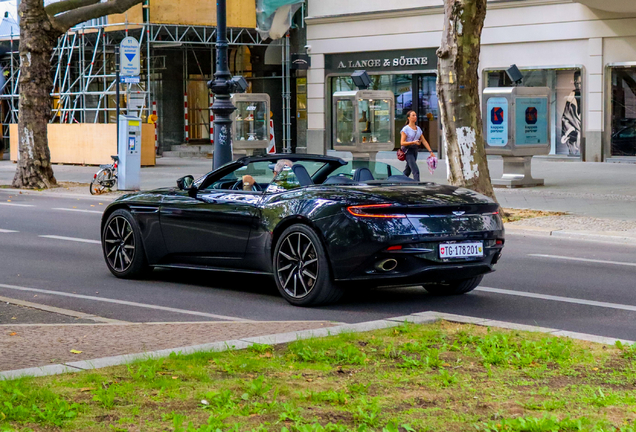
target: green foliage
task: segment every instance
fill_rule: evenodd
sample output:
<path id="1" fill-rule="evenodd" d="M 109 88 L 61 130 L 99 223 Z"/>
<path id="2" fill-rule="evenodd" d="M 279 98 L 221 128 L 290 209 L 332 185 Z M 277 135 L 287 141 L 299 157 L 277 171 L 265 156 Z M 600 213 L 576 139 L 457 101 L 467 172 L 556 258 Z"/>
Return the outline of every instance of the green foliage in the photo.
<path id="1" fill-rule="evenodd" d="M 572 340 L 563 338 L 547 337 L 537 340 L 514 338 L 508 334 L 489 331 L 484 338 L 470 337 L 464 340 L 464 346 L 474 345 L 475 352 L 480 356 L 484 365 L 509 365 L 520 368 L 537 364 L 554 363 L 558 365 L 566 364 L 572 360 Z"/>
<path id="2" fill-rule="evenodd" d="M 339 405 L 343 406 L 348 404 L 350 398 L 348 394 L 343 390 L 327 390 L 329 391 L 318 392 L 310 391 L 301 393 L 301 396 L 307 400 L 313 402 L 324 402 L 328 403 L 332 405 Z"/>
<path id="3" fill-rule="evenodd" d="M 47 389 L 34 385 L 32 380 L 21 379 L 12 381 L 0 381 L 0 424 L 5 421 L 11 421 L 21 423 L 37 423 L 45 425 L 61 427 L 66 422 L 77 417 L 82 408 L 80 404 L 69 402 Z"/>
<path id="4" fill-rule="evenodd" d="M 629 360 L 633 360 L 636 359 L 636 344 L 628 345 L 624 344 L 619 341 L 616 341 L 615 345 L 621 352 L 622 357 Z"/>
<path id="5" fill-rule="evenodd" d="M 364 364 L 367 357 L 361 350 L 352 344 L 346 341 L 336 339 L 335 343 L 332 343 L 326 346 L 324 340 L 314 339 L 303 341 L 298 341 L 290 344 L 289 349 L 290 354 L 296 359 L 302 362 L 313 363 L 324 363 L 334 365 L 360 365 Z"/>
<path id="6" fill-rule="evenodd" d="M 503 419 L 499 421 L 487 423 L 481 426 L 476 426 L 478 430 L 488 432 L 561 432 L 581 431 L 585 430 L 584 425 L 589 424 L 589 420 L 584 418 L 578 419 L 572 419 L 568 418 L 561 420 L 553 416 L 547 416 L 542 418 L 526 417 L 521 417 L 513 419 Z"/>

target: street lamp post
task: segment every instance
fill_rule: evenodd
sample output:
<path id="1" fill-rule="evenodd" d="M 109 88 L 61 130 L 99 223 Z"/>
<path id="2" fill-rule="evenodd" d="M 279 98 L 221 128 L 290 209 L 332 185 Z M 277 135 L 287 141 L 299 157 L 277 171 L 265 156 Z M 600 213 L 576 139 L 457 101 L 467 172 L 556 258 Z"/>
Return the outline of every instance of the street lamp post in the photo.
<path id="1" fill-rule="evenodd" d="M 228 48 L 226 14 L 226 0 L 217 0 L 217 33 L 216 56 L 216 71 L 213 79 L 207 83 L 208 87 L 215 96 L 212 108 L 214 115 L 214 144 L 213 169 L 216 169 L 232 160 L 232 121 L 230 117 L 236 108 L 231 101 L 231 94 L 245 91 L 247 84 L 244 78 L 239 76 L 232 78 L 228 64 Z"/>

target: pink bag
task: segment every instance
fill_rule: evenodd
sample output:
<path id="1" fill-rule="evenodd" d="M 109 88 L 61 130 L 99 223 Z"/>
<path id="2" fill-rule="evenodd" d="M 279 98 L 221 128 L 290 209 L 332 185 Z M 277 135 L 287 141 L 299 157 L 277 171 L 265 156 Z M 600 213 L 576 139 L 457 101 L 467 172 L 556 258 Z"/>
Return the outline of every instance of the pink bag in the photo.
<path id="1" fill-rule="evenodd" d="M 436 157 L 434 156 L 429 156 L 427 160 L 428 169 L 430 174 L 433 175 L 434 172 L 437 167 L 437 163 L 438 161 Z"/>
<path id="2" fill-rule="evenodd" d="M 405 161 L 405 153 L 401 148 L 397 150 L 397 154 L 396 155 L 398 160 L 401 161 Z"/>

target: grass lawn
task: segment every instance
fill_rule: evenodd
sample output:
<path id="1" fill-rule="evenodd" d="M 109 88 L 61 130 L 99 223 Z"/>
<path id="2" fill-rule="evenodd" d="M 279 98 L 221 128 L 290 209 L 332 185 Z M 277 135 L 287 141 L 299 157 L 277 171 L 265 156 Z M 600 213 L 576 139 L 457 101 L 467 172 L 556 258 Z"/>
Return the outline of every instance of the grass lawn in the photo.
<path id="1" fill-rule="evenodd" d="M 388 431 L 636 431 L 636 347 L 598 345 L 540 334 L 491 329 L 441 322 L 429 325 L 408 324 L 386 330 L 299 341 L 283 346 L 256 345 L 246 350 L 178 356 L 81 373 L 0 382 L 0 430 L 145 431 Z"/>

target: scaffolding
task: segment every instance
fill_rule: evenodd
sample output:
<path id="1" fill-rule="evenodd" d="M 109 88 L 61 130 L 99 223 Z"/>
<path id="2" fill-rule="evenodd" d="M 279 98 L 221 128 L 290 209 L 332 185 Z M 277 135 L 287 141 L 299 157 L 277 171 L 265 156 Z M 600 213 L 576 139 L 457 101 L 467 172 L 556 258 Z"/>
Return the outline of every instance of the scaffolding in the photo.
<path id="1" fill-rule="evenodd" d="M 152 113 L 153 102 L 157 102 L 155 86 L 158 74 L 165 66 L 166 56 L 152 56 L 155 48 L 181 47 L 185 59 L 189 50 L 202 49 L 215 50 L 217 31 L 215 27 L 143 23 L 106 24 L 104 20 L 95 20 L 72 29 L 59 38 L 51 58 L 53 85 L 51 96 L 53 101 L 51 123 L 115 123 L 116 100 L 115 48 L 126 36 L 133 36 L 140 42 L 142 61 L 142 75 L 138 84 L 123 84 L 122 94 L 126 96 L 126 101 L 136 101 L 133 107 L 142 118 Z M 18 122 L 20 63 L 18 48 L 19 36 L 11 34 L 0 36 L 0 41 L 8 45 L 8 53 L 0 62 L 6 80 L 0 96 L 2 111 L 2 135 L 4 139 L 9 139 L 9 125 Z M 289 43 L 285 40 L 274 43 L 265 43 L 256 30 L 229 28 L 228 33 L 229 46 L 268 46 Z M 283 93 L 283 111 L 284 124 L 285 150 L 289 147 L 290 132 L 289 121 L 291 109 L 289 90 Z M 290 57 L 288 48 L 283 50 L 282 80 L 285 88 L 289 89 L 289 72 Z M 188 79 L 187 61 L 184 61 L 184 90 Z M 210 119 L 209 108 L 201 113 L 201 118 Z M 206 74 L 199 79 L 210 79 Z M 161 105 L 158 112 L 161 118 Z M 214 70 L 213 63 L 210 70 Z"/>

